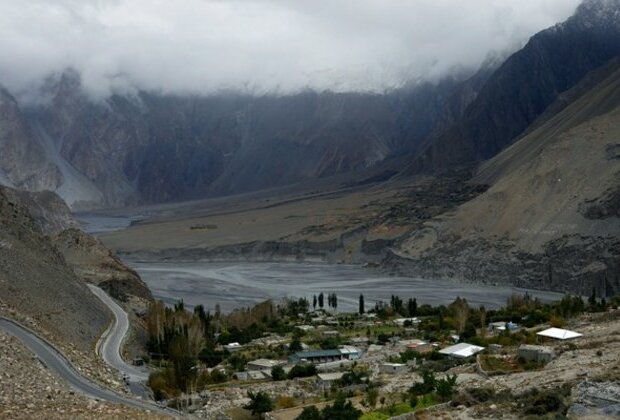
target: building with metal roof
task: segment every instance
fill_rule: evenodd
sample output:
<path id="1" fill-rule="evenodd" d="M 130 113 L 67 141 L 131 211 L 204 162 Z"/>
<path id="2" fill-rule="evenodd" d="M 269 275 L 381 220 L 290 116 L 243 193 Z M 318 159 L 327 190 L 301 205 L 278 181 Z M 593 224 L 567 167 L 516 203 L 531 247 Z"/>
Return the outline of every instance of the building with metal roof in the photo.
<path id="1" fill-rule="evenodd" d="M 466 358 L 474 355 L 479 352 L 484 350 L 484 347 L 482 347 L 466 343 L 460 343 L 455 345 L 447 347 L 439 351 L 439 353 L 450 356 L 455 357 L 462 358 Z"/>
<path id="2" fill-rule="evenodd" d="M 538 336 L 540 336 L 562 340 L 572 339 L 577 338 L 583 336 L 582 334 L 572 331 L 564 329 L 556 328 L 550 328 L 543 331 L 537 333 Z"/>

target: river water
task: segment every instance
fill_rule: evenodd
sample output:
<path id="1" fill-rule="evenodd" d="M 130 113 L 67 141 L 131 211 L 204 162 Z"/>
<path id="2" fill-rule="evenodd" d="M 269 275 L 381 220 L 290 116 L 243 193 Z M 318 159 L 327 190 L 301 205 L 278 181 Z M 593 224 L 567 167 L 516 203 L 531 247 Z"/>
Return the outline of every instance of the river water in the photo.
<path id="1" fill-rule="evenodd" d="M 508 297 L 514 293 L 524 293 L 526 290 L 502 286 L 477 285 L 443 281 L 434 281 L 405 277 L 389 276 L 378 271 L 351 265 L 334 265 L 318 263 L 286 263 L 282 262 L 238 263 L 180 262 L 152 263 L 125 261 L 132 267 L 137 270 L 156 298 L 172 304 L 181 299 L 189 306 L 201 304 L 212 311 L 218 302 L 223 312 L 227 312 L 235 308 L 251 306 L 268 298 L 279 300 L 286 297 L 306 297 L 312 303 L 312 296 L 321 293 L 336 293 L 338 297 L 338 311 L 357 311 L 359 295 L 364 294 L 367 310 L 378 300 L 389 302 L 391 294 L 398 295 L 405 300 L 414 296 L 419 304 L 449 304 L 458 296 L 466 298 L 471 305 L 484 305 L 489 309 L 504 305 Z M 528 291 L 532 295 L 546 301 L 560 299 L 562 294 L 550 292 Z"/>

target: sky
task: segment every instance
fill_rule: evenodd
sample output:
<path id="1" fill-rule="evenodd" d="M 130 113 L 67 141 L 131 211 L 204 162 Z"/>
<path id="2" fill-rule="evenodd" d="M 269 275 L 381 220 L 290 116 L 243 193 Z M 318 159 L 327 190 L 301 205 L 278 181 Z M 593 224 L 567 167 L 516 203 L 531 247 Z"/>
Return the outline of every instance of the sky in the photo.
<path id="1" fill-rule="evenodd" d="M 113 92 L 141 89 L 169 93 L 209 94 L 225 88 L 257 93 L 289 93 L 306 89 L 345 91 L 384 91 L 414 80 L 432 80 L 460 69 L 475 69 L 492 54 L 517 50 L 532 34 L 570 17 L 580 0 L 26 0 L 0 0 L 0 83 L 16 94 L 33 90 L 47 77 L 69 68 L 77 70 L 88 93 L 102 98 Z"/>

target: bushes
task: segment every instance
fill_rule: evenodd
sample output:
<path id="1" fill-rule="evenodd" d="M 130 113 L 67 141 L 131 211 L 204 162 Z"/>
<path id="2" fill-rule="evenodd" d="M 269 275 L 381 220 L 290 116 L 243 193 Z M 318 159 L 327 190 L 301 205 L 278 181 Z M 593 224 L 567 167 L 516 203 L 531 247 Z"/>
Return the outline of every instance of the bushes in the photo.
<path id="1" fill-rule="evenodd" d="M 313 406 L 308 406 L 304 408 L 302 412 L 296 419 L 297 420 L 322 420 L 321 414 L 319 410 L 318 410 L 316 406 L 312 405 Z"/>
<path id="2" fill-rule="evenodd" d="M 262 414 L 273 410 L 274 406 L 273 402 L 267 393 L 260 391 L 256 394 L 250 391 L 249 390 L 248 395 L 251 401 L 243 408 L 245 408 L 251 411 L 253 415 L 262 415 Z"/>
<path id="3" fill-rule="evenodd" d="M 352 403 L 342 394 L 338 394 L 335 401 L 332 405 L 328 405 L 320 411 L 314 406 L 305 407 L 301 414 L 295 420 L 354 420 L 358 419 L 362 416 L 362 412 L 354 407 Z"/>
<path id="4" fill-rule="evenodd" d="M 445 401 L 449 399 L 454 394 L 456 385 L 457 376 L 455 375 L 450 376 L 449 374 L 446 378 L 437 380 L 433 372 L 426 370 L 422 372 L 423 379 L 423 383 L 415 383 L 409 390 L 409 394 L 413 397 L 429 394 L 435 391 L 440 398 Z M 415 406 L 413 398 L 411 406 Z M 417 405 L 417 398 L 415 402 Z"/>
<path id="5" fill-rule="evenodd" d="M 288 377 L 287 376 L 282 366 L 274 366 L 271 370 L 271 376 L 274 381 L 279 381 L 284 380 Z"/>
<path id="6" fill-rule="evenodd" d="M 436 381 L 436 390 L 437 394 L 442 400 L 446 401 L 451 398 L 455 391 L 457 376 L 452 374 L 452 376 L 448 375 L 445 379 L 440 379 Z"/>
<path id="7" fill-rule="evenodd" d="M 436 380 L 433 372 L 425 369 L 422 373 L 423 379 L 422 383 L 416 382 L 409 390 L 409 394 L 416 396 L 424 395 L 433 392 L 435 389 L 436 384 Z"/>
<path id="8" fill-rule="evenodd" d="M 158 401 L 175 397 L 179 394 L 179 390 L 169 384 L 175 384 L 174 372 L 170 369 L 165 369 L 165 370 L 153 373 L 149 376 L 148 385 L 152 390 L 154 394 L 154 399 Z"/>
<path id="9" fill-rule="evenodd" d="M 565 385 L 563 387 L 556 389 L 539 391 L 537 388 L 533 388 L 522 396 L 526 408 L 525 409 L 524 414 L 529 415 L 540 416 L 557 413 L 565 416 L 569 406 L 565 402 L 566 398 L 570 395 L 570 386 Z"/>
<path id="10" fill-rule="evenodd" d="M 299 377 L 308 377 L 316 375 L 317 371 L 315 366 L 311 364 L 296 364 L 291 370 L 288 375 L 288 379 L 291 379 Z"/>

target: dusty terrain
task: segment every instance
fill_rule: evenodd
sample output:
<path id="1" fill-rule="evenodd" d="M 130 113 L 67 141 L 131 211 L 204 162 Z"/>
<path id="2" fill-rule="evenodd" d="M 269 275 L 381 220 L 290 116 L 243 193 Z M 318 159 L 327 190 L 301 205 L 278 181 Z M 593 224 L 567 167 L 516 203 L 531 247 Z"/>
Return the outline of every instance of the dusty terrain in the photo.
<path id="1" fill-rule="evenodd" d="M 97 401 L 76 393 L 72 390 L 60 379 L 46 369 L 20 341 L 4 332 L 0 332 L 0 387 L 0 417 L 15 419 L 34 419 L 38 418 L 53 419 L 79 418 L 88 419 L 115 419 L 122 418 L 145 419 L 164 418 L 157 415 L 109 403 Z"/>

